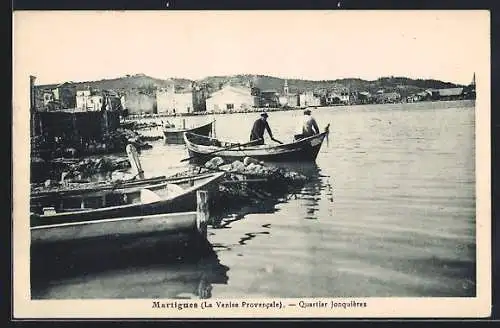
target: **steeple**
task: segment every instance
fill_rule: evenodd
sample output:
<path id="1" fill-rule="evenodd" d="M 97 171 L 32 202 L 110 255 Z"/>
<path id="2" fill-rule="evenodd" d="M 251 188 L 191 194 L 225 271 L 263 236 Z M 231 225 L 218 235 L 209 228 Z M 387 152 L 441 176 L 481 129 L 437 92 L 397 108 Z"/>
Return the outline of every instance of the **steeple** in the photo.
<path id="1" fill-rule="evenodd" d="M 289 94 L 289 91 L 288 82 L 289 81 L 285 80 L 284 87 L 284 94 L 287 95 Z"/>
<path id="2" fill-rule="evenodd" d="M 475 72 L 474 72 L 472 81 L 470 85 L 473 86 L 477 85 L 476 84 L 475 79 Z"/>

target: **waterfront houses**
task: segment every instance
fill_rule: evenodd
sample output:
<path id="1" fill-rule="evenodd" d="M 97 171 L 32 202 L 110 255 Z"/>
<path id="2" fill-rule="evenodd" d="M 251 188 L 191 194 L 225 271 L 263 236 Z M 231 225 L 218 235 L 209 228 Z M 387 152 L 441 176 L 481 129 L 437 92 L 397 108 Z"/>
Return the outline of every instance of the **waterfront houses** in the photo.
<path id="1" fill-rule="evenodd" d="M 279 97 L 279 104 L 284 107 L 299 107 L 300 105 L 300 94 L 296 93 L 291 93 L 289 89 L 288 81 L 286 80 L 285 79 L 283 90 L 283 95 Z"/>
<path id="2" fill-rule="evenodd" d="M 275 108 L 279 107 L 280 102 L 279 101 L 279 95 L 278 91 L 273 89 L 268 89 L 270 90 L 263 90 L 259 92 L 258 92 L 260 96 L 260 107 L 264 107 Z"/>
<path id="3" fill-rule="evenodd" d="M 76 87 L 69 82 L 65 82 L 56 86 L 52 89 L 53 99 L 56 102 L 58 102 L 60 107 L 64 109 L 72 108 L 76 107 L 75 106 Z"/>
<path id="4" fill-rule="evenodd" d="M 96 91 L 88 89 L 89 90 L 78 90 L 76 94 L 76 108 L 80 110 L 91 111 L 99 111 L 103 108 L 104 97 Z"/>
<path id="5" fill-rule="evenodd" d="M 150 114 L 156 113 L 157 107 L 156 95 L 151 93 L 147 90 L 137 89 L 132 89 L 124 92 L 123 103 L 124 110 L 129 114 L 143 114 L 141 113 Z"/>
<path id="6" fill-rule="evenodd" d="M 329 91 L 326 96 L 326 105 L 347 104 L 351 103 L 350 102 L 350 94 L 349 90 L 345 89 L 335 89 L 330 91 Z"/>
<path id="7" fill-rule="evenodd" d="M 299 96 L 299 106 L 302 107 L 314 107 L 321 106 L 321 98 L 319 95 L 315 95 L 313 91 L 306 91 L 305 93 L 301 93 Z"/>
<path id="8" fill-rule="evenodd" d="M 122 110 L 123 106 L 122 102 L 124 98 L 120 97 L 120 95 L 113 91 L 104 90 L 104 91 L 87 88 L 83 90 L 76 90 L 76 109 L 84 111 L 100 111 L 104 109 L 109 110 Z"/>
<path id="9" fill-rule="evenodd" d="M 252 88 L 241 86 L 234 86 L 226 85 L 219 90 L 211 94 L 209 98 L 206 99 L 206 111 L 210 113 L 230 112 L 244 110 L 249 110 L 254 107 L 259 107 L 260 104 L 259 97 L 252 92 Z"/>
<path id="10" fill-rule="evenodd" d="M 400 102 L 401 100 L 401 94 L 397 92 L 377 92 L 377 94 L 375 96 L 375 102 L 378 103 L 393 103 Z"/>
<path id="11" fill-rule="evenodd" d="M 168 88 L 161 88 L 156 90 L 157 113 L 172 114 L 189 114 L 191 113 L 205 111 L 206 107 L 206 88 L 197 85 L 193 83 L 190 88 L 183 90 L 176 90 L 174 83 Z"/>
<path id="12" fill-rule="evenodd" d="M 53 85 L 45 86 L 42 88 L 36 88 L 34 91 L 34 96 L 36 100 L 36 107 L 38 111 L 50 111 L 64 109 L 74 108 L 76 104 L 76 88 L 68 82 L 57 85 Z"/>

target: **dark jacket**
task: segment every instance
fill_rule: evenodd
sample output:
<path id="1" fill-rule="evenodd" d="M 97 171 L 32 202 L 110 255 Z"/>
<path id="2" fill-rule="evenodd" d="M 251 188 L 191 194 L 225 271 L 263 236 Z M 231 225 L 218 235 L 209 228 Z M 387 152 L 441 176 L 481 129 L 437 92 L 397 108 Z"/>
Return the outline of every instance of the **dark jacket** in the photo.
<path id="1" fill-rule="evenodd" d="M 259 139 L 263 139 L 264 133 L 267 129 L 267 131 L 272 139 L 274 137 L 273 136 L 270 128 L 268 124 L 265 120 L 258 118 L 254 123 L 251 131 L 250 140 L 251 141 Z M 262 143 L 263 145 L 263 140 Z"/>

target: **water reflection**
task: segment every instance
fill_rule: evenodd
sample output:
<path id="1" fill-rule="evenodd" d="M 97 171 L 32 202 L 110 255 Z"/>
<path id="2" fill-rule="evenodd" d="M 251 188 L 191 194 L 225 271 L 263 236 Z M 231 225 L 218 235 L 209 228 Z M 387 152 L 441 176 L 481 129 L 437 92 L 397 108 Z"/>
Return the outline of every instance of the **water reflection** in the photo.
<path id="1" fill-rule="evenodd" d="M 110 240 L 84 244 L 74 242 L 31 248 L 31 277 L 32 299 L 106 298 L 171 298 L 175 299 L 196 298 L 211 298 L 212 284 L 228 284 L 227 267 L 221 264 L 212 246 L 206 241 L 180 238 L 155 238 L 136 240 Z"/>
<path id="2" fill-rule="evenodd" d="M 326 199 L 332 204 L 328 205 L 333 208 L 334 197 L 333 188 L 330 182 L 330 176 L 322 174 L 320 167 L 315 163 L 287 163 L 287 166 L 291 169 L 308 177 L 307 183 L 300 189 L 288 196 L 288 200 L 293 199 L 295 200 L 299 199 L 304 200 L 303 204 L 306 212 L 304 219 L 318 220 L 317 213 L 320 209 L 320 202 L 326 195 Z"/>

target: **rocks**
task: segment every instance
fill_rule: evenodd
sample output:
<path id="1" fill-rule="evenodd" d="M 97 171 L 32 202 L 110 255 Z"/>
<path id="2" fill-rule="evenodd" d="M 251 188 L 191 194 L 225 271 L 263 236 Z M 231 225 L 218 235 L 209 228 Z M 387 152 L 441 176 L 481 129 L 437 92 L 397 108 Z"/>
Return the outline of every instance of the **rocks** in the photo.
<path id="1" fill-rule="evenodd" d="M 256 159 L 249 157 L 245 157 L 243 162 L 245 166 L 247 166 L 251 164 L 258 164 L 263 165 L 264 163 L 264 162 L 256 160 Z"/>
<path id="2" fill-rule="evenodd" d="M 231 170 L 234 172 L 241 172 L 245 171 L 246 167 L 244 166 L 246 165 L 239 161 L 234 161 L 231 165 Z"/>
<path id="3" fill-rule="evenodd" d="M 205 167 L 211 169 L 216 169 L 236 174 L 240 174 L 248 177 L 261 178 L 265 178 L 271 181 L 286 182 L 302 182 L 307 180 L 307 177 L 295 172 L 282 168 L 266 165 L 261 161 L 248 157 L 245 158 L 243 163 L 240 161 L 235 161 L 229 164 L 221 165 L 223 161 L 220 157 L 216 157 L 205 164 Z"/>
<path id="4" fill-rule="evenodd" d="M 220 157 L 215 157 L 205 163 L 205 168 L 216 170 L 217 169 L 223 164 L 224 164 L 224 160 Z"/>

